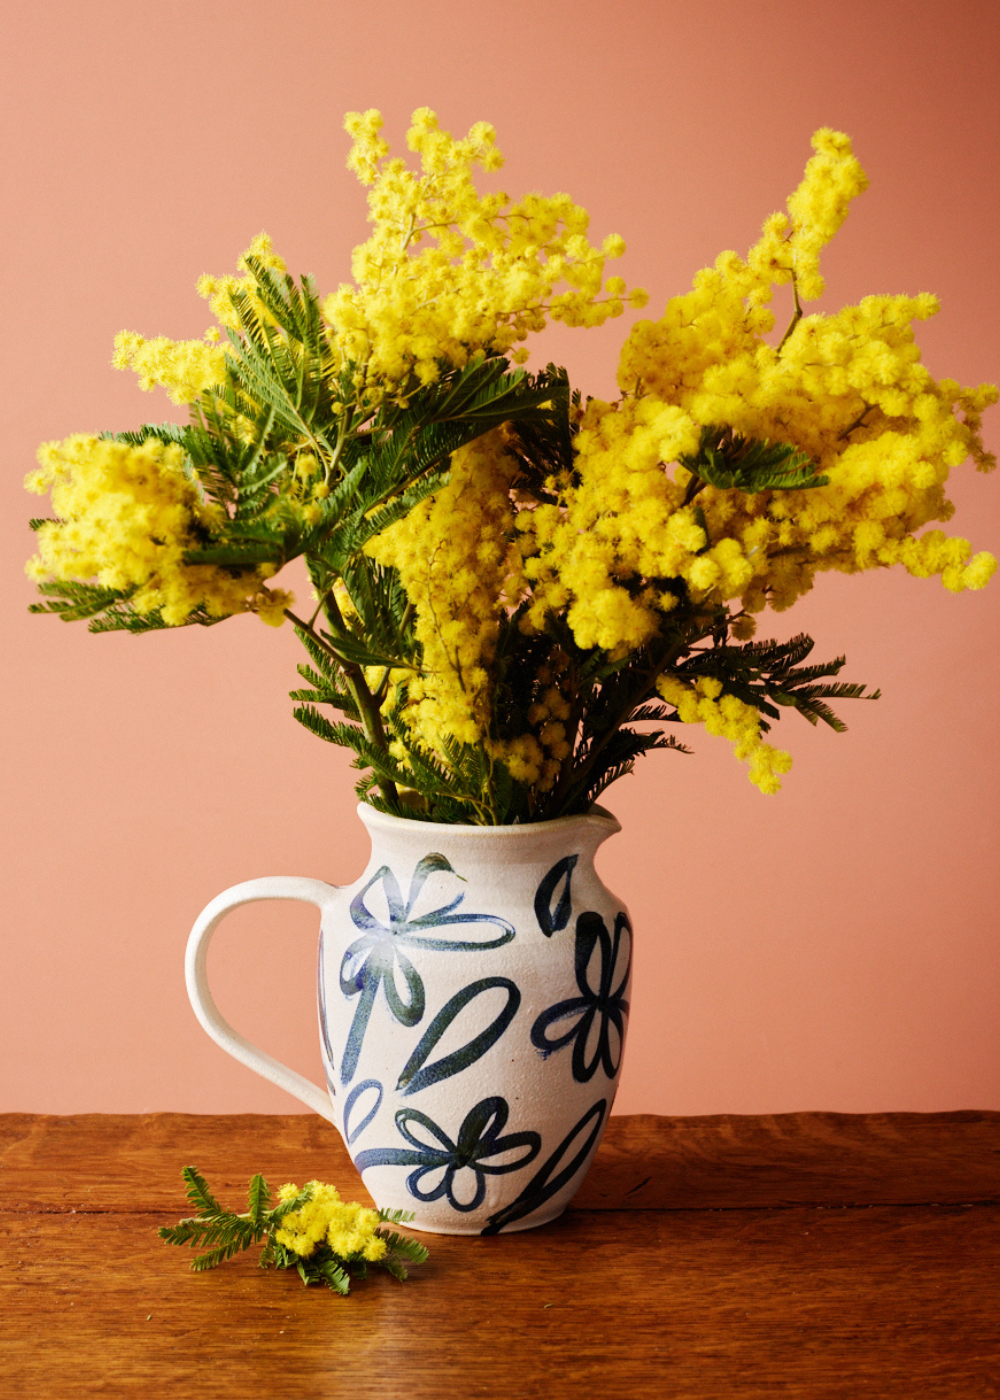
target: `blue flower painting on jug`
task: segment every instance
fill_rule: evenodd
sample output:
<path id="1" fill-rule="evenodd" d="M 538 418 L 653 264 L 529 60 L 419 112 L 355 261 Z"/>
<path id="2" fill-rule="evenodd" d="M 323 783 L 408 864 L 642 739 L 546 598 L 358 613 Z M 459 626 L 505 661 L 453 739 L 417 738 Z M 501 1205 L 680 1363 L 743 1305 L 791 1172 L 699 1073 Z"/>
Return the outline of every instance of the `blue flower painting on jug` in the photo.
<path id="1" fill-rule="evenodd" d="M 345 947 L 338 970 L 320 978 L 320 1007 L 324 1053 L 330 1087 L 348 1088 L 339 1125 L 359 1172 L 397 1168 L 399 1202 L 415 1209 L 431 1204 L 469 1218 L 483 1234 L 524 1227 L 581 1175 L 598 1143 L 617 1085 L 626 1030 L 632 955 L 631 925 L 624 910 L 581 908 L 574 921 L 573 880 L 580 854 L 571 852 L 551 865 L 536 886 L 520 929 L 501 915 L 465 910 L 466 880 L 445 856 L 435 851 L 417 860 L 408 886 L 388 864 L 382 864 L 350 900 L 349 915 L 357 936 Z M 554 1122 L 529 1121 L 505 1071 L 520 1059 L 551 1064 L 549 1098 L 564 1103 Z M 484 971 L 492 954 L 496 970 L 464 982 L 434 1010 L 434 968 L 442 954 L 463 955 Z M 507 944 L 533 941 L 549 967 L 542 984 L 530 960 L 520 986 L 512 976 Z M 395 1062 L 367 1053 L 367 1040 L 394 1025 L 414 1036 L 396 1041 Z M 418 1107 L 411 1100 L 448 1082 L 448 1097 Z M 515 1189 L 499 1197 L 489 1191 L 496 1178 L 516 1177 Z M 579 1088 L 598 1078 L 598 1097 L 581 1105 Z M 434 898 L 428 899 L 429 877 L 436 876 Z M 443 881 L 453 886 L 439 903 Z M 339 994 L 340 1015 L 330 1016 Z M 336 1065 L 334 1046 L 343 1047 Z"/>

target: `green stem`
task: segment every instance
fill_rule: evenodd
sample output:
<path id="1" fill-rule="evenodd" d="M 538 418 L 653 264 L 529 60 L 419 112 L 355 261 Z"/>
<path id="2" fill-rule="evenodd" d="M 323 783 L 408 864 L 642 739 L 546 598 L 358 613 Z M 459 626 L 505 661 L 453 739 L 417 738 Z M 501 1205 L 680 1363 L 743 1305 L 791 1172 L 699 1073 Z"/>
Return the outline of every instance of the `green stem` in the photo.
<path id="1" fill-rule="evenodd" d="M 862 425 L 869 412 L 872 412 L 872 405 L 866 404 L 865 408 L 859 416 L 846 428 L 838 435 L 837 441 L 841 441 L 847 438 L 854 430 Z"/>
<path id="2" fill-rule="evenodd" d="M 353 426 L 354 417 L 353 413 L 345 409 L 338 421 L 338 433 L 336 442 L 332 452 L 330 461 L 324 473 L 324 481 L 328 484 L 339 463 L 350 431 Z"/>
<path id="3" fill-rule="evenodd" d="M 344 676 L 345 683 L 359 713 L 364 731 L 368 740 L 388 754 L 389 747 L 378 706 L 367 683 L 361 666 L 349 660 L 336 650 L 336 646 L 317 632 L 311 623 L 299 618 L 286 607 L 285 614 L 295 626 L 307 635 L 338 664 Z M 324 605 L 327 617 L 336 631 L 347 632 L 331 589 L 327 596 Z M 379 785 L 388 800 L 398 800 L 398 792 L 394 783 L 388 779 L 379 779 Z"/>
<path id="4" fill-rule="evenodd" d="M 688 506 L 702 490 L 706 487 L 707 483 L 695 473 L 692 477 L 687 486 L 684 497 L 681 504 L 682 509 Z"/>
<path id="5" fill-rule="evenodd" d="M 797 288 L 797 282 L 793 271 L 792 278 L 792 287 L 795 309 L 794 314 L 776 350 L 776 355 L 780 355 L 781 351 L 801 319 L 803 314 Z"/>

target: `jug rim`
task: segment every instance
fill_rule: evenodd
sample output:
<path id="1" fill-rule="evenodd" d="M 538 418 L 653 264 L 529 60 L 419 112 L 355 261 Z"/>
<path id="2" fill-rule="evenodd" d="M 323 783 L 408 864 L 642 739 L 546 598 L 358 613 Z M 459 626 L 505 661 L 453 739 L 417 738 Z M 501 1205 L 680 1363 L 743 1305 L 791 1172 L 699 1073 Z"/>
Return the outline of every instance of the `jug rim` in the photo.
<path id="1" fill-rule="evenodd" d="M 405 818 L 382 812 L 366 803 L 360 802 L 357 809 L 359 817 L 370 831 L 374 828 L 457 834 L 474 839 L 492 839 L 517 840 L 582 824 L 603 829 L 608 837 L 623 830 L 620 821 L 606 809 L 595 803 L 587 812 L 538 822 L 503 825 L 484 825 L 469 823 L 434 823 L 415 818 Z"/>

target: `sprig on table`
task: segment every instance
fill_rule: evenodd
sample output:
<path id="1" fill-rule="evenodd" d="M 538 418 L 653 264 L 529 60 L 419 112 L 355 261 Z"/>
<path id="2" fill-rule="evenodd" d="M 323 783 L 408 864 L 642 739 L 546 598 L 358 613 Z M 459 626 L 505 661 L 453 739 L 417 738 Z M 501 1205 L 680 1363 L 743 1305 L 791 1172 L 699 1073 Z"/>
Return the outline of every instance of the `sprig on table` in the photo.
<path id="1" fill-rule="evenodd" d="M 157 1233 L 169 1243 L 209 1249 L 195 1257 L 191 1266 L 196 1272 L 213 1268 L 241 1252 L 263 1242 L 259 1267 L 296 1268 L 305 1285 L 323 1283 L 342 1296 L 348 1293 L 352 1279 L 365 1279 L 370 1265 L 377 1265 L 401 1281 L 407 1278 L 407 1264 L 423 1263 L 429 1256 L 425 1246 L 389 1228 L 412 1219 L 410 1212 L 380 1210 L 341 1200 L 335 1186 L 312 1180 L 302 1188 L 290 1183 L 280 1188 L 274 1207 L 269 1186 L 261 1173 L 251 1179 L 246 1212 L 239 1214 L 223 1209 L 196 1168 L 188 1165 L 182 1169 L 188 1199 L 198 1212 L 172 1227 L 162 1226 Z"/>

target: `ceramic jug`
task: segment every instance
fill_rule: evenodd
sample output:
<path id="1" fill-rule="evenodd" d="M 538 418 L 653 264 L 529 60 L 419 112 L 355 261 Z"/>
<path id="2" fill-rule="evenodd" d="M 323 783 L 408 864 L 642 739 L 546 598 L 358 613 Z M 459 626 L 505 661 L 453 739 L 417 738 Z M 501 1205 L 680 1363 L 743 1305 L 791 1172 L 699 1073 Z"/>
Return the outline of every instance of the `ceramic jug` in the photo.
<path id="1" fill-rule="evenodd" d="M 234 886 L 209 903 L 194 925 L 187 951 L 187 983 L 192 1006 L 208 1034 L 237 1059 L 335 1123 L 376 1205 L 413 1213 L 412 1228 L 431 1232 L 490 1234 L 542 1225 L 563 1212 L 585 1175 L 607 1121 L 619 1079 L 629 1003 L 632 937 L 628 912 L 600 881 L 593 864 L 598 845 L 621 828 L 604 810 L 548 822 L 502 827 L 435 824 L 387 816 L 362 803 L 358 812 L 372 839 L 372 856 L 360 880 L 342 888 L 302 877 L 267 877 Z M 213 932 L 229 909 L 270 898 L 304 900 L 320 910 L 319 1019 L 327 1092 L 240 1037 L 219 1014 L 206 981 L 206 955 Z"/>

